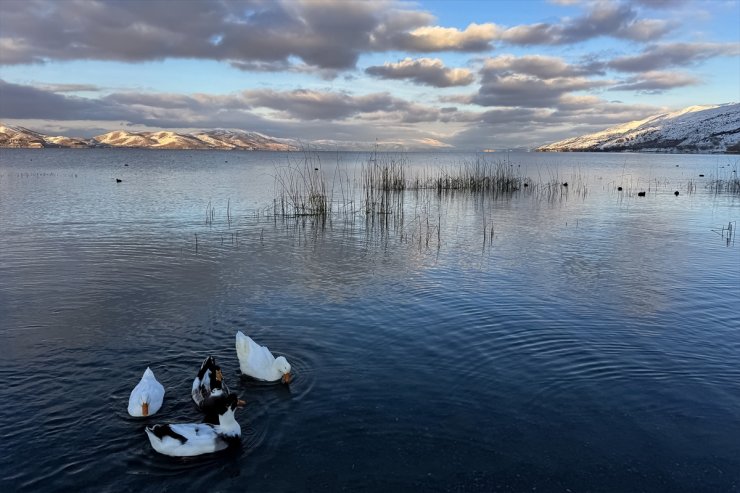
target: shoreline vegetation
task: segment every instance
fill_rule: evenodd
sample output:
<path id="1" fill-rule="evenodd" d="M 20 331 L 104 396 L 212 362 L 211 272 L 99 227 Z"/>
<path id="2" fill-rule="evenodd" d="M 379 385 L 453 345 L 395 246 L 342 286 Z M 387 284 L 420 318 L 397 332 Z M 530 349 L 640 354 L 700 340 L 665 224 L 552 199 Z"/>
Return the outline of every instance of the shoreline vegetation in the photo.
<path id="1" fill-rule="evenodd" d="M 491 160 L 488 154 L 480 154 L 473 160 L 464 160 L 450 167 L 411 169 L 404 153 L 379 152 L 376 148 L 360 166 L 360 176 L 350 176 L 347 170 L 342 168 L 338 158 L 330 177 L 325 174 L 320 151 L 303 150 L 303 160 L 288 159 L 288 164 L 275 169 L 275 198 L 272 213 L 283 217 L 322 216 L 338 213 L 393 214 L 403 210 L 396 197 L 407 193 L 433 193 L 440 196 L 461 193 L 492 198 L 509 198 L 517 193 L 524 193 L 551 200 L 559 195 L 573 194 L 584 199 L 588 193 L 587 179 L 581 170 L 574 170 L 568 178 L 556 175 L 531 177 L 520 174 L 521 166 L 507 160 Z M 612 182 L 608 186 L 627 197 L 642 191 L 656 192 L 660 188 L 671 189 L 682 188 L 684 193 L 693 194 L 696 190 L 696 182 L 690 178 L 685 184 L 651 183 Z M 713 193 L 740 193 L 740 180 L 735 169 L 728 169 L 724 176 L 710 176 L 705 187 Z M 357 206 L 359 196 L 362 204 Z"/>
<path id="2" fill-rule="evenodd" d="M 499 231 L 495 222 L 497 207 L 515 200 L 527 199 L 539 206 L 556 207 L 572 201 L 585 202 L 591 186 L 597 186 L 608 192 L 618 204 L 646 200 L 674 200 L 674 196 L 691 195 L 698 192 L 698 187 L 715 195 L 740 195 L 740 178 L 736 176 L 740 161 L 731 166 L 723 166 L 703 177 L 669 180 L 664 178 L 634 179 L 629 174 L 605 183 L 580 167 L 564 173 L 548 167 L 527 170 L 509 159 L 493 159 L 502 156 L 487 153 L 443 167 L 412 165 L 407 153 L 369 152 L 353 164 L 342 161 L 339 154 L 304 149 L 301 153 L 288 153 L 285 162 L 275 164 L 272 204 L 266 204 L 240 216 L 244 222 L 236 220 L 227 200 L 223 228 L 214 219 L 222 216 L 209 201 L 205 215 L 206 230 L 192 236 L 188 249 L 196 254 L 230 243 L 238 249 L 247 238 L 248 231 L 259 231 L 258 241 L 262 243 L 265 227 L 281 228 L 299 242 L 314 242 L 322 231 L 345 228 L 349 231 L 363 230 L 366 243 L 374 245 L 404 244 L 421 252 L 439 250 L 449 239 L 444 237 L 449 209 L 460 201 L 472 203 L 475 209 L 475 226 L 480 232 L 483 253 L 493 248 Z"/>
<path id="3" fill-rule="evenodd" d="M 542 204 L 556 204 L 574 200 L 585 201 L 594 178 L 587 175 L 587 171 L 579 168 L 560 175 L 549 167 L 530 169 L 531 177 L 522 166 L 511 160 L 510 153 L 481 152 L 443 167 L 410 165 L 409 152 L 388 152 L 377 147 L 372 151 L 349 153 L 359 160 L 353 164 L 343 162 L 339 152 L 318 151 L 307 146 L 298 151 L 284 153 L 285 163 L 275 163 L 273 204 L 263 204 L 244 218 L 261 223 L 268 220 L 277 227 L 279 223 L 288 230 L 305 235 L 307 228 L 316 232 L 337 222 L 351 227 L 364 227 L 368 241 L 387 242 L 392 239 L 415 246 L 420 250 L 442 246 L 443 226 L 452 199 L 472 200 L 480 214 L 479 225 L 483 239 L 483 251 L 492 246 L 497 233 L 494 218 L 496 203 L 525 197 Z M 713 173 L 671 182 L 664 179 L 634 180 L 627 176 L 605 183 L 597 183 L 621 202 L 653 197 L 697 193 L 697 179 L 709 193 L 740 195 L 740 178 L 737 173 L 740 163 L 736 161 L 732 166 L 721 166 Z M 225 230 L 215 226 L 216 208 L 209 201 L 206 211 L 206 224 L 210 233 L 217 233 L 216 240 L 222 245 L 229 239 L 238 248 L 240 241 L 240 228 L 227 201 Z M 211 234 L 194 234 L 191 246 L 196 255 L 204 250 Z"/>
<path id="4" fill-rule="evenodd" d="M 288 157 L 288 164 L 277 167 L 275 174 L 275 196 L 272 206 L 262 210 L 257 216 L 287 225 L 294 221 L 293 228 L 297 231 L 305 230 L 307 224 L 314 228 L 330 227 L 335 220 L 353 226 L 359 221 L 371 237 L 376 232 L 386 242 L 390 236 L 417 245 L 419 249 L 442 246 L 442 223 L 447 214 L 445 207 L 454 198 L 472 199 L 482 214 L 481 225 L 484 249 L 495 239 L 494 204 L 519 196 L 550 204 L 572 200 L 586 200 L 589 192 L 589 179 L 582 170 L 576 169 L 566 176 L 539 171 L 536 177 L 525 176 L 520 167 L 508 160 L 491 160 L 490 153 L 443 168 L 411 167 L 405 153 L 389 153 L 374 151 L 351 172 L 338 159 L 334 165 L 321 162 L 326 153 L 304 150 L 301 160 Z M 620 201 L 635 200 L 647 196 L 691 194 L 696 193 L 697 185 L 694 178 L 672 183 L 660 179 L 632 181 L 630 177 L 601 184 Z M 740 194 L 740 179 L 729 170 L 721 176 L 709 176 L 704 187 L 713 194 Z"/>

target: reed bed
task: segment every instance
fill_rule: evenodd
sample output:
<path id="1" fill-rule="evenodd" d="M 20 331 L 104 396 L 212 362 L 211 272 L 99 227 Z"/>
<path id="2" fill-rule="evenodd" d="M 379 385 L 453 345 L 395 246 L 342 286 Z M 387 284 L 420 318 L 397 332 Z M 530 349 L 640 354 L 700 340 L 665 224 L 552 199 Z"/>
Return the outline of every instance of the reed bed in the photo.
<path id="1" fill-rule="evenodd" d="M 406 189 L 406 172 L 407 162 L 406 158 L 401 155 L 395 155 L 379 154 L 376 149 L 371 155 L 367 163 L 362 170 L 363 184 L 364 189 L 368 190 L 385 191 L 402 191 Z"/>
<path id="2" fill-rule="evenodd" d="M 406 179 L 406 159 L 400 156 L 380 154 L 375 150 L 362 169 L 362 179 L 361 183 L 364 206 L 364 210 L 370 222 L 375 222 L 375 215 L 401 215 L 403 211 L 403 191 L 407 188 Z"/>
<path id="3" fill-rule="evenodd" d="M 296 217 L 302 216 L 327 217 L 331 210 L 326 180 L 322 172 L 320 159 L 317 154 L 312 154 L 305 151 L 303 162 L 291 162 L 285 167 L 278 169 L 275 177 L 277 198 L 274 203 L 274 213 L 283 217 L 291 216 Z"/>
<path id="4" fill-rule="evenodd" d="M 472 162 L 465 162 L 452 172 L 443 171 L 437 176 L 432 178 L 426 187 L 434 189 L 439 193 L 447 191 L 464 191 L 474 193 L 510 193 L 520 190 L 525 183 L 523 178 L 515 173 L 513 166 L 505 162 L 493 162 L 480 158 Z"/>
<path id="5" fill-rule="evenodd" d="M 395 238 L 398 242 L 415 245 L 420 249 L 439 248 L 443 240 L 442 230 L 443 202 L 461 193 L 483 203 L 490 200 L 509 199 L 516 194 L 525 194 L 534 200 L 552 203 L 569 200 L 568 196 L 585 198 L 588 192 L 587 181 L 579 169 L 565 176 L 551 175 L 534 179 L 522 175 L 520 168 L 507 160 L 493 161 L 482 156 L 441 169 L 431 166 L 420 169 L 410 169 L 408 158 L 403 154 L 386 153 L 375 150 L 360 164 L 358 174 L 350 178 L 346 169 L 342 169 L 338 158 L 335 173 L 324 174 L 319 154 L 304 151 L 302 160 L 279 168 L 275 176 L 276 197 L 270 212 L 262 215 L 270 217 L 277 227 L 279 220 L 286 228 L 296 231 L 318 231 L 341 220 L 352 229 L 359 227 L 367 233 L 369 241 L 388 242 Z M 495 236 L 493 217 L 481 223 L 484 246 L 491 246 Z"/>
<path id="6" fill-rule="evenodd" d="M 716 194 L 723 193 L 736 194 L 740 194 L 740 178 L 736 177 L 723 179 L 721 178 L 713 179 L 708 182 L 707 186 L 712 192 Z"/>

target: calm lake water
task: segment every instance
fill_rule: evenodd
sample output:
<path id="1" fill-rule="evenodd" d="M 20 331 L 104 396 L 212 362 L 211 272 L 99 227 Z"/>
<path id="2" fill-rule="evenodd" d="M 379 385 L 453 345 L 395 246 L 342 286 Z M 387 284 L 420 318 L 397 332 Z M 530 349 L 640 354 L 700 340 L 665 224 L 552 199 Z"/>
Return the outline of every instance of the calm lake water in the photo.
<path id="1" fill-rule="evenodd" d="M 712 191 L 710 181 L 740 174 L 738 156 L 603 154 L 518 154 L 485 156 L 532 180 L 533 186 L 499 197 L 405 191 L 393 214 L 365 216 L 357 192 L 368 153 L 324 153 L 307 156 L 334 193 L 335 213 L 325 222 L 272 216 L 276 176 L 289 165 L 303 166 L 304 154 L 115 150 L 4 150 L 0 151 L 0 436 L 0 490 L 7 491 L 414 491 L 728 492 L 740 490 L 740 241 L 721 229 L 740 220 L 740 196 Z M 249 403 L 237 416 L 243 431 L 241 449 L 185 461 L 155 454 L 143 431 L 146 424 L 200 420 L 190 398 L 191 381 L 205 356 L 214 355 L 224 369 L 227 384 Z M 296 377 L 290 386 L 260 384 L 240 377 L 233 343 L 238 329 L 290 359 Z M 148 365 L 166 388 L 165 404 L 156 416 L 140 421 L 127 416 L 128 395 Z M 477 158 L 473 154 L 380 155 L 380 160 L 405 160 L 407 176 L 427 176 Z"/>

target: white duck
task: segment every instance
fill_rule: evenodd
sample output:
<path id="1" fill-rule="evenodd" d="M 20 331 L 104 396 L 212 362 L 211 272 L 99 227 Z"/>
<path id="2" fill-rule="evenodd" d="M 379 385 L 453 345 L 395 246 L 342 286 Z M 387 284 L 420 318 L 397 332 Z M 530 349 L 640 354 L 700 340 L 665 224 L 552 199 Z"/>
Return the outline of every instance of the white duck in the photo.
<path id="1" fill-rule="evenodd" d="M 153 448 L 158 452 L 165 455 L 181 457 L 194 456 L 221 451 L 239 442 L 241 434 L 241 428 L 234 415 L 239 401 L 235 394 L 222 395 L 219 401 L 219 425 L 204 423 L 174 424 L 155 425 L 144 429 Z"/>
<path id="2" fill-rule="evenodd" d="M 157 381 L 152 371 L 147 367 L 140 381 L 131 392 L 128 407 L 128 412 L 131 416 L 138 417 L 145 417 L 153 415 L 161 408 L 165 392 L 164 388 L 161 383 Z"/>
<path id="3" fill-rule="evenodd" d="M 263 381 L 275 381 L 280 380 L 286 384 L 291 382 L 291 367 L 285 357 L 281 356 L 275 358 L 268 348 L 259 345 L 240 331 L 236 332 L 236 349 L 241 371 L 244 374 Z"/>

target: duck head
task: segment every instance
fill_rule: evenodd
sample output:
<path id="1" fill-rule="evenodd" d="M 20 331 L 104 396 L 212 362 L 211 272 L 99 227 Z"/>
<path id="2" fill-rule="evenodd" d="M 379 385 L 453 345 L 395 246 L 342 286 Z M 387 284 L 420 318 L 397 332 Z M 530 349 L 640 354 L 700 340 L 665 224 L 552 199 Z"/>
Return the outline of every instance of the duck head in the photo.
<path id="1" fill-rule="evenodd" d="M 291 371 L 291 367 L 286 358 L 282 356 L 280 356 L 275 359 L 274 366 L 277 371 L 281 374 L 281 382 L 285 384 L 289 384 L 292 378 Z"/>

